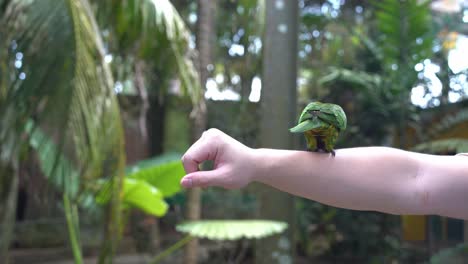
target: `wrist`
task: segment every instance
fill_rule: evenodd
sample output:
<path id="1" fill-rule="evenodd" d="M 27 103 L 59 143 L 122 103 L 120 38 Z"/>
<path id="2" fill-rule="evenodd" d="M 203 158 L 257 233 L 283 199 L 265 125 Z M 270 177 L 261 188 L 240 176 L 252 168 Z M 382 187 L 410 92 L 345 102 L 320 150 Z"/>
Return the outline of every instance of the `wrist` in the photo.
<path id="1" fill-rule="evenodd" d="M 253 170 L 252 175 L 250 181 L 253 182 L 265 183 L 265 176 L 268 175 L 268 171 L 270 170 L 271 164 L 271 158 L 269 154 L 273 150 L 269 149 L 260 148 L 258 149 L 252 149 L 252 158 Z"/>

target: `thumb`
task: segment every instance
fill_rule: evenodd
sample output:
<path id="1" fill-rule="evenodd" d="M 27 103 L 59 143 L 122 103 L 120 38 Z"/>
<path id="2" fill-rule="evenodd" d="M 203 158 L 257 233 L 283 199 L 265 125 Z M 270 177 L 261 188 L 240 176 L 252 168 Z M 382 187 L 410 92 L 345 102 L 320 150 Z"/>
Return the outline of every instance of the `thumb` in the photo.
<path id="1" fill-rule="evenodd" d="M 191 173 L 187 174 L 186 176 L 182 178 L 180 184 L 185 188 L 203 187 L 216 186 L 222 186 L 222 177 L 220 172 L 218 168 L 217 170 L 203 171 L 198 171 Z"/>

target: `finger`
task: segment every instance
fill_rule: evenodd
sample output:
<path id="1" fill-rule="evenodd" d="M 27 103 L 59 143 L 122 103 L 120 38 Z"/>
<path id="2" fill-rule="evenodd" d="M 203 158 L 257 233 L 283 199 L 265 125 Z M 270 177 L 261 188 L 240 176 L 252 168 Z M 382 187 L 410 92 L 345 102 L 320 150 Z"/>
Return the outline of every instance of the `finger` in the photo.
<path id="1" fill-rule="evenodd" d="M 223 174 L 221 170 L 217 169 L 218 170 L 204 171 L 197 171 L 189 174 L 182 178 L 181 183 L 182 187 L 186 188 L 203 187 L 218 186 L 223 187 Z"/>
<path id="2" fill-rule="evenodd" d="M 217 151 L 217 146 L 214 140 L 206 140 L 206 136 L 202 136 L 201 138 L 192 145 L 182 157 L 182 162 L 186 173 L 189 174 L 195 172 L 199 170 L 199 164 L 205 161 L 214 159 L 215 155 Z"/>

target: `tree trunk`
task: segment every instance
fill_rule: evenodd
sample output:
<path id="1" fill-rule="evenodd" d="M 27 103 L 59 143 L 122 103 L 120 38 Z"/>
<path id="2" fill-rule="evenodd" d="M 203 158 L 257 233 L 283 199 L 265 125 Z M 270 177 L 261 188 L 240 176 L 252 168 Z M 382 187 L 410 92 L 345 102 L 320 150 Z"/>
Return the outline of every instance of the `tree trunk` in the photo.
<path id="1" fill-rule="evenodd" d="M 138 119 L 142 145 L 150 146 L 144 150 L 141 157 L 146 158 L 162 154 L 163 153 L 164 131 L 165 114 L 166 106 L 165 98 L 161 98 L 156 96 L 150 96 L 147 87 L 146 73 L 145 70 L 147 66 L 143 60 L 136 60 L 134 70 L 135 78 L 135 87 L 141 100 Z M 132 229 L 132 235 L 135 240 L 137 251 L 144 252 L 152 254 L 158 252 L 160 248 L 159 219 L 155 217 L 139 212 L 133 211 L 130 218 Z"/>
<path id="2" fill-rule="evenodd" d="M 1 209 L 0 215 L 2 219 L 0 234 L 0 262 L 6 264 L 10 263 L 9 260 L 9 250 L 12 238 L 13 238 L 15 225 L 15 219 L 17 203 L 18 189 L 19 184 L 18 165 L 15 160 L 5 166 L 1 165 L 0 170 L 0 176 L 5 184 L 7 182 L 6 179 L 9 178 L 9 186 L 5 202 Z"/>
<path id="3" fill-rule="evenodd" d="M 216 2 L 209 0 L 198 0 L 198 22 L 197 29 L 196 46 L 198 50 L 198 69 L 200 77 L 201 91 L 200 101 L 194 106 L 192 114 L 192 142 L 196 141 L 207 127 L 206 105 L 204 97 L 204 92 L 209 73 L 207 66 L 212 63 L 212 58 L 213 42 L 215 34 L 215 25 L 214 27 L 215 18 Z M 201 190 L 198 188 L 188 190 L 187 195 L 187 209 L 186 216 L 188 220 L 196 220 L 200 219 L 201 213 Z M 198 240 L 194 239 L 185 246 L 185 256 L 184 263 L 189 264 L 196 264 L 198 261 Z"/>
<path id="4" fill-rule="evenodd" d="M 264 41 L 264 48 L 261 105 L 260 141 L 262 147 L 285 149 L 295 148 L 295 141 L 288 129 L 294 125 L 296 118 L 296 99 L 297 58 L 298 8 L 298 1 L 274 0 L 266 0 L 266 33 Z M 286 233 L 263 240 L 257 244 L 255 263 L 293 263 L 293 255 L 294 243 L 293 236 L 294 200 L 289 194 L 277 191 L 265 186 L 259 186 L 259 210 L 260 218 L 289 222 L 289 227 Z"/>

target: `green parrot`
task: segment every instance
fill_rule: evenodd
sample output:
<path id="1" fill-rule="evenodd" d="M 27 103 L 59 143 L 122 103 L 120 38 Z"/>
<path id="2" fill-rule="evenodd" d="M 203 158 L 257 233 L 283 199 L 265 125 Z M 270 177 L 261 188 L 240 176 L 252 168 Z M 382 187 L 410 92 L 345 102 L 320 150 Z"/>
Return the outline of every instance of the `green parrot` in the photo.
<path id="1" fill-rule="evenodd" d="M 307 147 L 309 151 L 323 151 L 329 153 L 331 152 L 334 157 L 335 155 L 334 147 L 338 136 L 340 132 L 345 130 L 347 121 L 346 114 L 340 106 L 335 104 L 316 102 L 310 102 L 304 109 L 301 114 L 297 125 L 289 130 L 293 133 L 304 133 L 307 143 Z"/>

